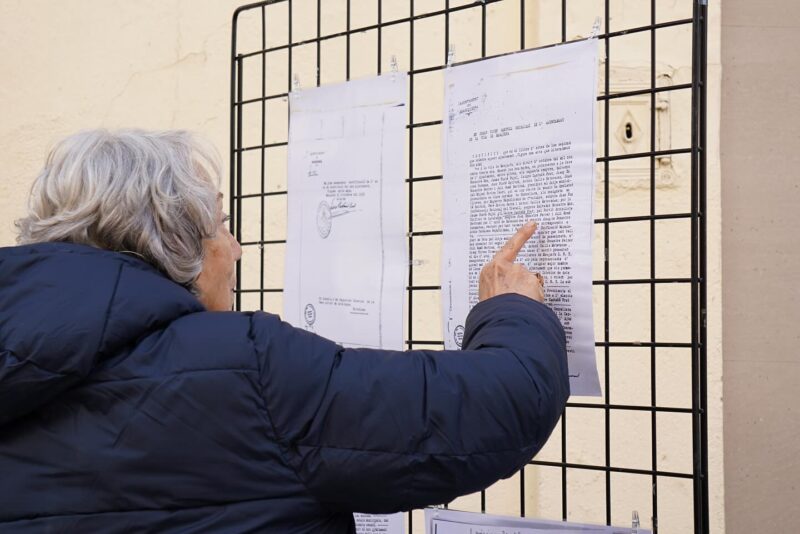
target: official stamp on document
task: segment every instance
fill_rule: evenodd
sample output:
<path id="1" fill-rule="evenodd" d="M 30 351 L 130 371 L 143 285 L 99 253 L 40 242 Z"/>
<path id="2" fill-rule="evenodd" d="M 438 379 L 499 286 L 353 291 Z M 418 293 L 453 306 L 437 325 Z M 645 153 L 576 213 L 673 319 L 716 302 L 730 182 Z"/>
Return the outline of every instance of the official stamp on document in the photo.
<path id="1" fill-rule="evenodd" d="M 303 315 L 305 321 L 308 326 L 313 326 L 315 322 L 316 318 L 316 313 L 315 309 L 313 305 L 309 303 L 305 306 Z"/>
<path id="2" fill-rule="evenodd" d="M 317 228 L 321 238 L 326 239 L 330 234 L 332 226 L 332 215 L 330 207 L 326 201 L 321 201 L 318 206 L 317 213 Z"/>
<path id="3" fill-rule="evenodd" d="M 464 332 L 465 331 L 464 326 L 458 324 L 454 330 L 454 340 L 458 348 L 462 347 Z"/>

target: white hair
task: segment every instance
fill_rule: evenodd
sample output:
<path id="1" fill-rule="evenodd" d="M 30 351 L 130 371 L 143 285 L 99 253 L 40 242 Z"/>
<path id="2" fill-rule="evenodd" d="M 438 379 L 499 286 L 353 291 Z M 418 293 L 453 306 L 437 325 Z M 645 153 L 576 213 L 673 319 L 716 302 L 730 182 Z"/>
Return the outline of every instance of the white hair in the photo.
<path id="1" fill-rule="evenodd" d="M 15 222 L 19 232 L 18 243 L 25 244 L 55 241 L 78 243 L 118 252 L 131 252 L 144 258 L 176 282 L 191 287 L 200 274 L 203 260 L 203 240 L 214 236 L 218 223 L 218 191 L 221 169 L 218 153 L 212 146 L 186 131 L 155 131 L 129 130 L 109 131 L 100 129 L 81 132 L 65 138 L 50 151 L 43 169 L 35 180 L 30 195 L 28 216 Z"/>

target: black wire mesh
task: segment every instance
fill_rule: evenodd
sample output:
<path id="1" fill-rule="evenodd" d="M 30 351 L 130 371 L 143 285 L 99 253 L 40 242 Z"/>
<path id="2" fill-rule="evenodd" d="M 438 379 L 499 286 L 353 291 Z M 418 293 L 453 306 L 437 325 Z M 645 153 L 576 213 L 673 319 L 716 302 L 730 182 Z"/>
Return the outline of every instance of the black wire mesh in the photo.
<path id="1" fill-rule="evenodd" d="M 438 284 L 415 284 L 415 246 L 423 239 L 441 239 L 442 232 L 415 225 L 415 189 L 442 180 L 442 174 L 415 173 L 415 133 L 441 126 L 442 120 L 415 121 L 415 80 L 446 68 L 453 35 L 452 20 L 468 12 L 479 13 L 473 43 L 476 58 L 487 58 L 487 29 L 498 5 L 515 10 L 520 26 L 503 30 L 519 32 L 518 50 L 528 49 L 533 41 L 525 35 L 533 17 L 549 16 L 550 27 L 560 27 L 560 36 L 538 38 L 537 47 L 568 41 L 570 12 L 583 9 L 601 17 L 603 30 L 598 36 L 604 48 L 598 116 L 602 126 L 598 146 L 599 191 L 595 227 L 602 240 L 594 283 L 597 300 L 602 301 L 602 330 L 596 331 L 598 358 L 602 371 L 604 396 L 598 401 L 570 402 L 551 441 L 557 442 L 561 458 L 531 460 L 529 469 L 554 469 L 560 473 L 560 514 L 563 519 L 590 520 L 572 506 L 573 489 L 584 481 L 578 473 L 601 473 L 604 488 L 594 499 L 603 499 L 606 524 L 621 518 L 615 490 L 635 477 L 645 477 L 652 492 L 652 529 L 659 530 L 659 488 L 672 480 L 689 480 L 692 494 L 668 512 L 691 515 L 695 533 L 709 532 L 707 461 L 706 382 L 706 221 L 705 217 L 706 71 L 706 0 L 684 0 L 686 16 L 662 20 L 656 0 L 640 0 L 650 18 L 630 27 L 613 28 L 611 3 L 623 0 L 598 0 L 588 3 L 575 0 L 487 0 L 468 3 L 446 0 L 437 2 L 370 0 L 375 22 L 352 26 L 353 14 L 361 15 L 365 1 L 341 0 L 345 14 L 343 30 L 323 33 L 323 0 L 303 1 L 305 20 L 297 21 L 297 0 L 272 0 L 239 7 L 233 17 L 231 77 L 230 197 L 231 229 L 246 252 L 238 266 L 237 308 L 281 309 L 265 298 L 280 293 L 280 254 L 266 252 L 287 243 L 280 235 L 268 235 L 267 215 L 282 211 L 273 201 L 286 198 L 285 176 L 273 170 L 272 159 L 284 164 L 288 133 L 288 99 L 295 73 L 294 54 L 312 54 L 314 86 L 322 84 L 324 45 L 345 54 L 343 80 L 351 79 L 351 58 L 374 46 L 377 60 L 373 71 L 359 74 L 381 74 L 387 59 L 386 34 L 407 30 L 409 88 L 408 157 L 408 248 L 411 264 L 408 277 L 406 343 L 409 348 L 444 346 L 441 339 L 416 339 L 413 316 L 415 294 L 441 291 Z M 649 112 L 649 138 L 646 149 L 621 153 L 611 148 L 614 134 L 609 130 L 613 104 L 643 98 Z M 613 453 L 614 421 L 625 414 L 649 414 L 649 467 L 627 467 Z M 673 415 L 691 420 L 691 469 L 673 470 L 660 468 L 664 418 Z M 633 215 L 612 205 L 611 189 L 617 185 L 617 167 L 629 162 L 645 162 L 647 205 Z M 690 227 L 690 271 L 683 276 L 663 276 L 658 262 L 665 225 L 687 223 Z M 624 388 L 649 388 L 648 402 L 616 402 L 611 398 L 617 359 L 631 363 L 625 351 L 646 351 L 650 375 Z M 649 37 L 649 74 L 643 88 L 613 88 L 613 57 L 642 44 L 631 36 Z M 684 146 L 660 146 L 659 98 L 677 98 L 690 94 L 688 126 L 691 135 Z M 616 301 L 628 306 L 630 296 L 615 291 L 631 287 L 647 298 L 648 332 L 636 339 L 620 339 L 615 332 Z M 612 258 L 625 247 L 613 235 L 630 226 L 646 237 L 647 267 L 637 276 L 618 276 Z M 658 201 L 661 161 L 688 159 L 688 198 L 678 206 L 662 207 Z M 691 372 L 685 399 L 661 401 L 663 388 L 657 372 L 674 354 L 689 353 Z M 682 81 L 664 84 L 658 71 L 660 49 L 682 39 L 691 41 L 690 74 Z M 588 413 L 602 417 L 603 456 L 592 461 L 572 457 L 568 443 L 582 438 L 573 434 L 581 429 Z M 443 34 L 436 62 L 426 50 L 423 64 L 415 64 L 416 39 L 437 40 L 427 33 L 435 20 Z M 656 327 L 677 319 L 690 322 L 690 339 L 677 341 L 664 338 Z M 662 288 L 687 288 L 691 298 L 662 312 L 658 302 L 672 302 Z M 525 468 L 519 474 L 519 514 L 525 517 L 528 488 Z M 242 281 L 242 266 L 257 261 L 249 282 Z M 254 124 L 259 135 L 245 139 L 244 125 Z M 480 511 L 489 511 L 486 492 L 480 492 Z M 241 20 L 245 14 L 257 22 L 243 29 Z M 397 14 L 396 7 L 406 3 L 407 14 Z M 303 28 L 305 35 L 293 36 L 293 28 Z M 413 514 L 409 516 L 408 531 L 413 532 Z M 388 17 L 384 7 L 391 5 L 394 10 Z M 246 192 L 244 182 L 257 184 Z M 255 298 L 244 306 L 242 297 Z M 457 61 L 468 59 L 456 51 Z M 248 168 L 243 159 L 255 160 Z M 546 10 L 544 4 L 561 8 Z M 242 44 L 245 32 L 250 42 Z"/>

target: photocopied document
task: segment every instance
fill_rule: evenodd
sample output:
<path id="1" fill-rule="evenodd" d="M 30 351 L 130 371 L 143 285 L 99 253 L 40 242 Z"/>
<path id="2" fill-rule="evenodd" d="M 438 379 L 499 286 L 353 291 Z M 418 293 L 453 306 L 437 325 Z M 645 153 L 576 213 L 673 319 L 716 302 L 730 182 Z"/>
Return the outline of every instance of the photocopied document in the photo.
<path id="1" fill-rule="evenodd" d="M 288 156 L 288 219 L 284 300 L 284 319 L 295 326 L 311 331 L 347 346 L 392 349 L 403 349 L 403 308 L 405 285 L 408 266 L 403 203 L 405 166 L 404 149 L 406 124 L 407 74 L 394 72 L 379 77 L 291 92 Z"/>
<path id="2" fill-rule="evenodd" d="M 374 515 L 368 514 L 354 513 L 354 517 L 356 528 L 356 534 L 405 534 L 404 517 L 403 513 L 387 514 L 383 515 L 379 514 Z"/>
<path id="3" fill-rule="evenodd" d="M 545 302 L 557 314 L 566 331 L 571 391 L 573 395 L 601 395 L 595 357 L 592 305 L 592 254 L 595 151 L 594 137 L 598 62 L 598 44 L 596 38 L 544 49 L 522 52 L 451 67 L 445 71 L 445 115 L 443 129 L 444 154 L 442 291 L 445 345 L 449 350 L 461 346 L 467 312 L 478 302 L 478 282 L 481 269 L 518 228 L 531 219 L 539 224 L 537 232 L 519 254 L 517 261 L 542 274 L 545 281 Z"/>
<path id="4" fill-rule="evenodd" d="M 425 525 L 427 534 L 651 534 L 650 530 L 633 527 L 621 527 L 575 523 L 549 520 L 521 518 L 429 508 L 425 510 Z"/>

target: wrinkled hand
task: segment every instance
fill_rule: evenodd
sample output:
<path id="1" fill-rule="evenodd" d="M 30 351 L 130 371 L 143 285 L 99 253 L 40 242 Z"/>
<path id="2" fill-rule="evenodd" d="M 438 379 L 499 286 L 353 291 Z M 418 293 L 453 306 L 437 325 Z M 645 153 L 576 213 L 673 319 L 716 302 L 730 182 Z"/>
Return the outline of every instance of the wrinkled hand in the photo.
<path id="1" fill-rule="evenodd" d="M 544 302 L 543 279 L 540 274 L 531 272 L 523 265 L 514 263 L 519 252 L 524 245 L 536 231 L 537 225 L 533 222 L 528 222 L 518 230 L 483 268 L 480 274 L 479 285 L 479 300 L 482 301 L 497 295 L 508 293 L 515 293 L 527 296 L 540 302 Z"/>

